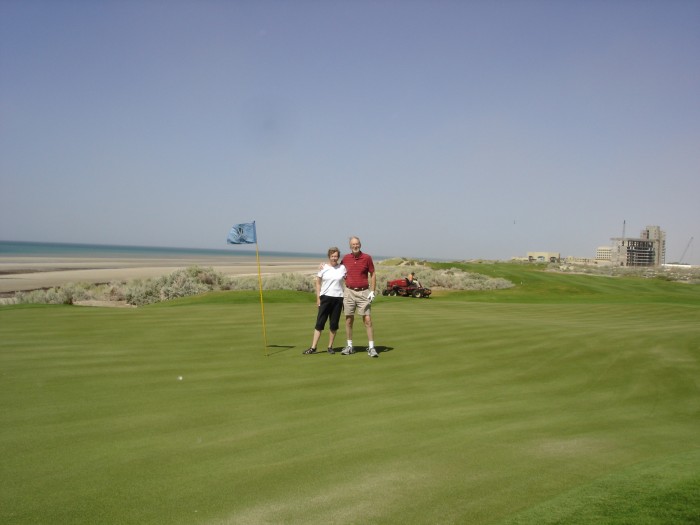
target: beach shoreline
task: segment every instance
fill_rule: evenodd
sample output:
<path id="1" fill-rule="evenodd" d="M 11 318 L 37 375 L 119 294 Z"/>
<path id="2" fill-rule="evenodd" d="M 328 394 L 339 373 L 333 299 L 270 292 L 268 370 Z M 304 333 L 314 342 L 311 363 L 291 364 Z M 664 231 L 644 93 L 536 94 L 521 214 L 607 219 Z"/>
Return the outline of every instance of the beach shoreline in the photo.
<path id="1" fill-rule="evenodd" d="M 195 266 L 211 268 L 227 276 L 258 275 L 258 264 L 255 256 L 241 256 L 234 259 L 230 257 L 211 255 L 188 255 L 183 256 L 157 257 L 92 257 L 88 256 L 74 257 L 0 256 L 0 296 L 9 297 L 18 292 L 64 286 L 70 283 L 80 283 L 97 284 L 113 282 L 123 282 L 139 279 L 156 278 L 190 266 Z M 315 273 L 322 258 L 261 257 L 259 270 L 262 275 L 268 275 L 284 273 L 307 273 L 311 275 Z"/>

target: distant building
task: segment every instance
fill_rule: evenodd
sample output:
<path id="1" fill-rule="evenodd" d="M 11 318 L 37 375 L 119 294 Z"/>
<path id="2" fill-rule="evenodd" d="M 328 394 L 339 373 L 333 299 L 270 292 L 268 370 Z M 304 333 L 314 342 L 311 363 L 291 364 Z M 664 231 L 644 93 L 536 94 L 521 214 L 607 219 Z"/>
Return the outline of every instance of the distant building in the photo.
<path id="1" fill-rule="evenodd" d="M 595 260 L 601 262 L 605 261 L 610 262 L 612 258 L 612 246 L 600 246 L 596 249 L 596 253 Z"/>
<path id="2" fill-rule="evenodd" d="M 639 238 L 630 238 L 626 237 L 618 238 L 612 238 L 613 244 L 611 248 L 611 262 L 614 266 L 635 267 L 651 267 L 665 265 L 666 237 L 665 232 L 658 226 L 647 226 L 647 228 L 641 231 Z"/>
<path id="3" fill-rule="evenodd" d="M 529 262 L 541 262 L 554 263 L 560 261 L 560 253 L 556 252 L 528 252 L 527 257 Z"/>
<path id="4" fill-rule="evenodd" d="M 590 258 L 574 256 L 567 256 L 564 261 L 569 264 L 584 265 L 593 265 L 598 264 L 596 260 Z"/>
<path id="5" fill-rule="evenodd" d="M 604 267 L 609 266 L 652 267 L 665 265 L 666 243 L 666 233 L 658 226 L 647 226 L 640 234 L 638 238 L 625 237 L 619 238 L 612 238 L 612 246 L 599 246 L 596 250 L 595 258 L 568 256 L 563 260 L 558 252 L 527 252 L 527 257 L 512 257 L 512 260 L 543 263 L 558 263 L 563 261 L 568 264 Z"/>

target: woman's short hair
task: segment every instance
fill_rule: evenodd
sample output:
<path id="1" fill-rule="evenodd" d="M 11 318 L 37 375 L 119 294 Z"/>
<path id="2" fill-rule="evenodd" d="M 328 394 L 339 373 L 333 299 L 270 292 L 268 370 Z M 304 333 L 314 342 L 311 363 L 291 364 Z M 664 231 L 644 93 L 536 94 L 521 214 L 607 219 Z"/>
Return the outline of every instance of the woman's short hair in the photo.
<path id="1" fill-rule="evenodd" d="M 329 258 L 333 253 L 338 252 L 339 256 L 340 255 L 340 251 L 339 248 L 335 247 L 330 247 L 328 250 L 327 254 Z"/>

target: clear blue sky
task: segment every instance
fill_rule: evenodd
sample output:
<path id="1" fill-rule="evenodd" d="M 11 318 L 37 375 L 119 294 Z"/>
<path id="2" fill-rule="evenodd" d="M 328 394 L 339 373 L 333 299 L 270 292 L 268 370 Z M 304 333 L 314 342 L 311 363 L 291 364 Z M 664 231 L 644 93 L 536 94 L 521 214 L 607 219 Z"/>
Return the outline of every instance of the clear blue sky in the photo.
<path id="1" fill-rule="evenodd" d="M 232 223 L 257 220 L 260 249 L 322 253 L 334 243 L 346 252 L 348 235 L 357 234 L 370 254 L 447 259 L 508 258 L 535 250 L 594 257 L 596 248 L 623 234 L 636 237 L 646 225 L 659 225 L 668 233 L 667 261 L 678 260 L 692 235 L 694 239 L 685 261 L 700 264 L 700 8 L 698 0 L 620 1 L 332 1 L 0 0 L 0 239 L 213 248 L 226 248 L 225 237 Z"/>

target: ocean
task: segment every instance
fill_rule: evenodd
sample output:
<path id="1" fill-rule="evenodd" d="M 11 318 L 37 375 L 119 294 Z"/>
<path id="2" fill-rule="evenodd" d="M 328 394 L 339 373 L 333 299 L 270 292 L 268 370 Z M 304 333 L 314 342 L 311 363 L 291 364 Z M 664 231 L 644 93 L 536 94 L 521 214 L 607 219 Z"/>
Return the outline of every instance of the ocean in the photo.
<path id="1" fill-rule="evenodd" d="M 246 257 L 255 256 L 255 249 L 251 250 L 250 247 L 232 246 L 228 249 L 216 249 L 134 246 L 98 244 L 58 243 L 11 241 L 0 241 L 0 256 L 62 257 L 119 258 L 165 258 L 169 257 L 178 258 L 191 256 L 216 257 Z M 260 257 L 273 257 L 291 259 L 325 258 L 326 253 L 299 253 L 293 252 L 259 251 Z"/>

